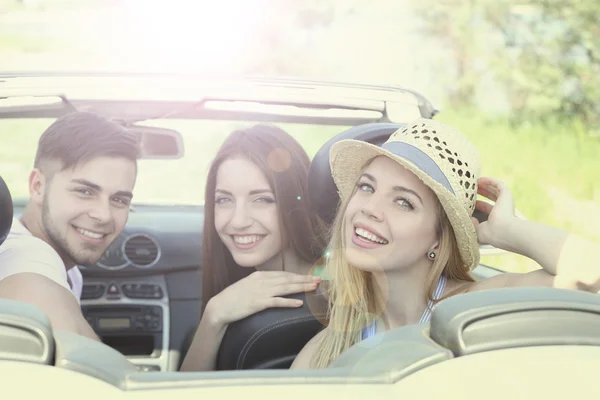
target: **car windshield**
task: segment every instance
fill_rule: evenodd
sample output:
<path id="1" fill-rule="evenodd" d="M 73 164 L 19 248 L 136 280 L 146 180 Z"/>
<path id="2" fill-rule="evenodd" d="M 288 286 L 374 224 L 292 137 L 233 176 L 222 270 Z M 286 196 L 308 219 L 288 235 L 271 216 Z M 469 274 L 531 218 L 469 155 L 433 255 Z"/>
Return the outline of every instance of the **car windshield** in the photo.
<path id="1" fill-rule="evenodd" d="M 144 121 L 144 125 L 174 129 L 182 135 L 184 147 L 184 156 L 178 159 L 143 159 L 139 161 L 139 170 L 134 195 L 134 204 L 203 204 L 205 182 L 209 166 L 217 151 L 227 136 L 236 129 L 252 126 L 258 122 L 250 121 L 220 121 L 163 119 L 159 120 Z M 39 137 L 42 133 L 54 120 L 50 118 L 36 119 L 0 119 L 0 130 L 3 134 L 4 145 L 0 149 L 0 171 L 8 184 L 16 201 L 28 199 L 28 176 L 31 171 Z M 349 127 L 343 126 L 279 123 L 277 125 L 288 132 L 297 139 L 311 158 L 328 139 Z"/>

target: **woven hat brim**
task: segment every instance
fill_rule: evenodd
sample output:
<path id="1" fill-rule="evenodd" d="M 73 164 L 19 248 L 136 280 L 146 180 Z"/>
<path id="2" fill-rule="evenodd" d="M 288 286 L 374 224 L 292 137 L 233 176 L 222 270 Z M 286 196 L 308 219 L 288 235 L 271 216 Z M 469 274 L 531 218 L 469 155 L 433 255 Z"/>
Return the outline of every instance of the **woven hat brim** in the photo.
<path id="1" fill-rule="evenodd" d="M 480 256 L 477 235 L 470 216 L 451 192 L 424 172 L 409 160 L 398 156 L 378 146 L 362 141 L 348 139 L 335 143 L 330 150 L 330 165 L 334 181 L 337 187 L 339 196 L 343 200 L 352 194 L 358 179 L 366 163 L 377 156 L 386 156 L 399 164 L 413 173 L 426 185 L 433 191 L 438 198 L 447 215 L 455 234 L 461 258 L 468 271 L 472 270 L 479 264 Z"/>

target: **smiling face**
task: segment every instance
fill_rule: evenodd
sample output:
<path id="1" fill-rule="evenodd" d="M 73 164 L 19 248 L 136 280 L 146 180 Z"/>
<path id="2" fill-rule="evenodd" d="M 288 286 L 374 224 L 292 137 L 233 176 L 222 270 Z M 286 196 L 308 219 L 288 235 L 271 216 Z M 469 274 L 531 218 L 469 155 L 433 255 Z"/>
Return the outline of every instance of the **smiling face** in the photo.
<path id="1" fill-rule="evenodd" d="M 236 263 L 244 267 L 255 267 L 259 268 L 282 251 L 282 243 L 278 209 L 274 193 L 262 171 L 252 162 L 244 158 L 236 157 L 224 161 L 218 169 L 216 180 L 215 201 L 215 228 L 220 238 L 231 253 Z"/>
<path id="2" fill-rule="evenodd" d="M 357 189 L 350 201 L 344 215 L 345 252 L 348 262 L 358 268 L 370 271 L 381 270 L 387 271 L 405 269 L 428 262 L 426 256 L 428 252 L 435 249 L 437 244 L 438 200 L 430 189 L 412 173 L 397 163 L 386 157 L 376 157 L 365 169 L 357 184 Z"/>
<path id="3" fill-rule="evenodd" d="M 76 167 L 54 172 L 46 183 L 43 191 L 37 199 L 41 209 L 41 223 L 47 239 L 63 259 L 66 265 L 92 265 L 98 262 L 109 245 L 123 230 L 128 219 L 129 209 L 136 178 L 136 162 L 124 158 L 98 157 Z M 33 187 L 44 179 L 37 170 L 32 176 Z"/>

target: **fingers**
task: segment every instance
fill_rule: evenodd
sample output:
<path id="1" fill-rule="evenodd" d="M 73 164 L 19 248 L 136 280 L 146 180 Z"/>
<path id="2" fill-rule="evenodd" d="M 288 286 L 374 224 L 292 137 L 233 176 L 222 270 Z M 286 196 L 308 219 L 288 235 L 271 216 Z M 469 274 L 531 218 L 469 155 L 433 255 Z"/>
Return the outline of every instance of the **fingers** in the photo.
<path id="1" fill-rule="evenodd" d="M 278 296 L 306 292 L 314 291 L 318 286 L 318 282 L 313 282 L 309 283 L 296 283 L 284 285 L 280 285 L 273 287 L 270 291 L 272 296 Z"/>
<path id="2" fill-rule="evenodd" d="M 490 177 L 481 177 L 478 181 L 478 193 L 490 199 L 495 201 L 501 194 L 506 188 L 505 184 L 501 181 Z"/>
<path id="3" fill-rule="evenodd" d="M 482 177 L 478 182 L 478 194 L 483 196 L 494 202 L 497 208 L 513 212 L 514 206 L 514 199 L 512 193 L 505 185 L 502 181 L 487 177 Z M 483 211 L 485 211 L 485 209 L 477 207 Z M 485 212 L 491 212 L 491 208 L 490 211 Z"/>
<path id="4" fill-rule="evenodd" d="M 264 303 L 265 308 L 297 308 L 303 305 L 303 301 L 296 299 L 291 299 L 280 297 L 271 297 L 266 299 L 265 304 Z"/>
<path id="5" fill-rule="evenodd" d="M 319 276 L 306 275 L 294 274 L 289 274 L 289 275 L 278 277 L 272 280 L 269 284 L 276 285 L 283 285 L 283 286 L 291 284 L 307 284 L 318 283 L 323 279 Z"/>
<path id="6" fill-rule="evenodd" d="M 487 187 L 492 187 L 501 188 L 505 185 L 504 184 L 501 180 L 495 179 L 496 178 L 481 176 L 478 181 L 478 185 L 486 186 Z"/>
<path id="7" fill-rule="evenodd" d="M 477 193 L 482 196 L 493 201 L 496 201 L 498 197 L 498 195 L 497 193 L 487 189 L 484 187 L 479 187 Z"/>
<path id="8" fill-rule="evenodd" d="M 269 280 L 271 284 L 305 283 L 320 282 L 322 277 L 310 275 L 305 275 L 282 271 L 257 271 L 252 274 L 252 278 L 260 280 L 265 281 Z"/>
<path id="9" fill-rule="evenodd" d="M 478 200 L 477 199 L 475 208 L 487 214 L 490 214 L 493 208 L 493 205 L 486 202 L 484 201 Z"/>
<path id="10" fill-rule="evenodd" d="M 477 189 L 478 194 L 483 196 L 493 201 L 497 200 L 500 194 L 500 192 L 496 186 L 492 186 L 484 184 L 479 184 L 478 187 L 478 191 Z"/>
<path id="11" fill-rule="evenodd" d="M 289 272 L 281 271 L 257 271 L 251 274 L 251 276 L 256 279 L 273 279 L 278 278 L 287 277 L 291 275 L 298 275 Z"/>

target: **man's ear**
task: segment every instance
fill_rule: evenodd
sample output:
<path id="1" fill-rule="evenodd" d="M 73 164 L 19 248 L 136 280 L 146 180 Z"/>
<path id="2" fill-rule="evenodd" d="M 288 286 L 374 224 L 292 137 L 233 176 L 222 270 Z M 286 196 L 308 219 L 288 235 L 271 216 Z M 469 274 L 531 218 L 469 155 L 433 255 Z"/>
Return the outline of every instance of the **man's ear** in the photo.
<path id="1" fill-rule="evenodd" d="M 45 189 L 47 191 L 47 181 L 46 177 L 40 169 L 36 168 L 31 171 L 29 178 L 29 192 L 31 200 L 36 204 L 40 206 L 43 202 Z"/>

